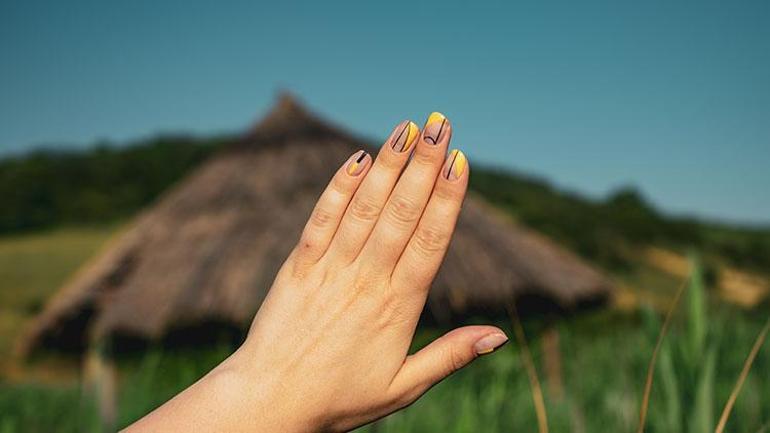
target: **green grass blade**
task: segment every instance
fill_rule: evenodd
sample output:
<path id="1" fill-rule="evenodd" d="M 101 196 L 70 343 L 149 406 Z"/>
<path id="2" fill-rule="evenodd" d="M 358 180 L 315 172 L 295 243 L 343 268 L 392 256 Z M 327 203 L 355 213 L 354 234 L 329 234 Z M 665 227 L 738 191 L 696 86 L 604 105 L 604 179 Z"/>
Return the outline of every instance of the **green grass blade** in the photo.
<path id="1" fill-rule="evenodd" d="M 676 432 L 682 431 L 682 407 L 680 398 L 680 389 L 677 376 L 674 365 L 672 351 L 669 344 L 664 344 L 661 349 L 660 358 L 659 369 L 663 394 L 665 401 L 667 431 Z"/>
<path id="2" fill-rule="evenodd" d="M 701 267 L 698 258 L 694 254 L 690 256 L 691 266 L 691 270 L 690 287 L 688 293 L 688 313 L 687 317 L 688 329 L 688 338 L 690 342 L 688 356 L 692 369 L 701 363 L 705 348 L 707 328 L 707 319 L 704 284 Z"/>
<path id="3" fill-rule="evenodd" d="M 714 388 L 716 376 L 716 358 L 717 352 L 715 347 L 710 347 L 706 355 L 704 363 L 699 376 L 695 391 L 695 401 L 689 424 L 691 433 L 709 433 L 713 430 L 714 422 L 714 415 L 713 411 L 714 401 Z"/>

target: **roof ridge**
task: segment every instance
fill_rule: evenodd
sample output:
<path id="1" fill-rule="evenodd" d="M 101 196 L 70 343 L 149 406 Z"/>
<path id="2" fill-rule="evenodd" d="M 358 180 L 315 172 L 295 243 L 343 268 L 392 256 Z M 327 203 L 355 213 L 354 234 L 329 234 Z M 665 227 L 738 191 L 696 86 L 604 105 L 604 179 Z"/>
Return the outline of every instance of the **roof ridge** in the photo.
<path id="1" fill-rule="evenodd" d="M 292 93 L 286 90 L 282 90 L 277 93 L 274 103 L 265 115 L 243 134 L 223 149 L 226 153 L 230 152 L 251 151 L 283 144 L 297 140 L 310 141 L 322 145 L 335 141 L 345 141 L 361 146 L 365 146 L 367 142 L 336 123 L 318 115 L 304 104 Z"/>
<path id="2" fill-rule="evenodd" d="M 311 134 L 315 135 L 321 133 L 339 135 L 346 135 L 344 132 L 308 109 L 298 98 L 288 91 L 282 90 L 277 94 L 276 101 L 266 115 L 256 122 L 246 135 L 246 139 L 261 138 L 269 138 L 273 139 L 277 136 L 291 136 Z"/>

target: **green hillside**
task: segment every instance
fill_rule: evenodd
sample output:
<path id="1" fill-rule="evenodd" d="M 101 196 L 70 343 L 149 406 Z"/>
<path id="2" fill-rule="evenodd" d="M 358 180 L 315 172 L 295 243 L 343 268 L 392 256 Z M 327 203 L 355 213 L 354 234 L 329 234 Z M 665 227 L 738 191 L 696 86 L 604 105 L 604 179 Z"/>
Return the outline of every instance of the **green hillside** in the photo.
<path id="1" fill-rule="evenodd" d="M 618 191 L 603 200 L 594 200 L 556 189 L 547 182 L 533 177 L 507 171 L 475 167 L 471 182 L 472 188 L 525 224 L 556 239 L 583 256 L 608 269 L 623 270 L 633 266 L 640 246 L 654 244 L 682 252 L 694 247 L 704 255 L 707 263 L 713 261 L 762 272 L 770 268 L 770 228 L 743 228 L 667 216 L 650 205 L 638 191 L 629 188 Z M 0 235 L 68 225 L 103 224 L 127 218 L 156 198 L 160 193 L 215 151 L 228 138 L 200 139 L 188 137 L 161 137 L 124 146 L 101 145 L 85 150 L 58 152 L 41 150 L 25 155 L 0 160 L 0 197 L 4 198 L 0 211 Z"/>

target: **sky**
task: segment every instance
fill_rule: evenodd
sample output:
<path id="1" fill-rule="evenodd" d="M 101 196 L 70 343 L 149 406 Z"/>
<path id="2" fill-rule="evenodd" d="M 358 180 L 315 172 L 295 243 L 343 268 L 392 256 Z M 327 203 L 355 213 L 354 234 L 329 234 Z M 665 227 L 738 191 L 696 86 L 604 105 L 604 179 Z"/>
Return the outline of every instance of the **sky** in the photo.
<path id="1" fill-rule="evenodd" d="M 316 111 L 362 135 L 384 139 L 395 124 L 407 117 L 421 123 L 430 111 L 443 111 L 453 123 L 453 145 L 464 150 L 472 163 L 509 168 L 543 177 L 563 189 L 599 198 L 622 186 L 635 185 L 657 206 L 670 213 L 755 224 L 770 224 L 770 4 L 766 0 L 725 2 L 705 1 L 400 2 L 199 2 L 1 1 L 0 9 L 0 154 L 17 153 L 40 146 L 83 146 L 102 140 L 125 142 L 162 133 L 187 132 L 206 134 L 242 130 L 268 111 L 279 89 L 289 89 Z"/>

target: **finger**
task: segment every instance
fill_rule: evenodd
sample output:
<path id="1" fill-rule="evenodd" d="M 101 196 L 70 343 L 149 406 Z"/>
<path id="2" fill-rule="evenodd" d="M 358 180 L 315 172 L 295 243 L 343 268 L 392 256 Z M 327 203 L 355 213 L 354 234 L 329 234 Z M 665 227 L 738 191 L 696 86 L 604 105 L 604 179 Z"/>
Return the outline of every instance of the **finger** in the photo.
<path id="1" fill-rule="evenodd" d="M 466 326 L 452 331 L 437 339 L 416 353 L 408 357 L 392 382 L 389 390 L 394 399 L 408 405 L 417 399 L 435 384 L 470 363 L 481 355 L 492 353 L 509 340 L 503 331 L 493 326 Z"/>
<path id="2" fill-rule="evenodd" d="M 432 113 L 427 121 L 416 147 L 414 156 L 405 169 L 386 204 L 361 254 L 363 260 L 377 264 L 372 268 L 390 274 L 395 264 L 412 234 L 429 199 L 446 153 L 446 149 L 451 136 L 451 126 L 445 117 L 439 113 Z"/>
<path id="3" fill-rule="evenodd" d="M 347 209 L 329 249 L 331 255 L 340 261 L 350 262 L 357 256 L 370 234 L 408 159 L 419 132 L 419 128 L 414 122 L 405 121 L 398 124 L 380 150 L 372 167 L 356 193 Z"/>
<path id="4" fill-rule="evenodd" d="M 327 249 L 350 201 L 369 168 L 371 164 L 371 156 L 363 150 L 359 150 L 350 157 L 338 170 L 319 199 L 303 231 L 299 242 L 292 255 L 298 267 L 309 265 L 318 261 Z"/>
<path id="5" fill-rule="evenodd" d="M 469 168 L 465 154 L 456 149 L 449 153 L 426 208 L 418 225 L 397 263 L 391 278 L 394 287 L 419 288 L 427 291 L 443 260 L 451 239 L 467 188 L 469 176 Z"/>

